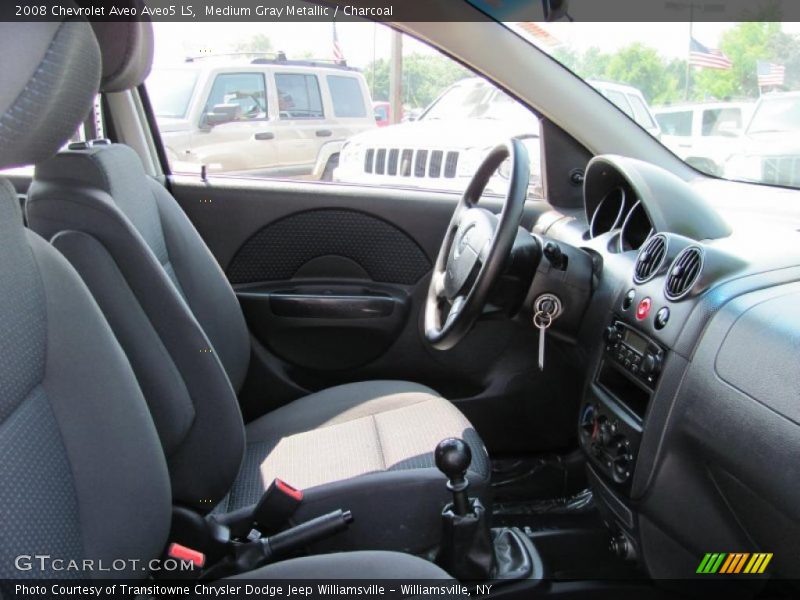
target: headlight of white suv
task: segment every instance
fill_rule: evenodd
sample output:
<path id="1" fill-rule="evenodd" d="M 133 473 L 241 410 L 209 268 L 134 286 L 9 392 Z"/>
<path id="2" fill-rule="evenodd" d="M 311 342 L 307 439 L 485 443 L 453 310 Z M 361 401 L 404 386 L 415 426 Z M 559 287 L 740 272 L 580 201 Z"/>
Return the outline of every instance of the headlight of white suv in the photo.
<path id="1" fill-rule="evenodd" d="M 724 175 L 725 179 L 752 181 L 757 182 L 763 180 L 762 165 L 762 160 L 760 156 L 746 155 L 734 155 L 726 161 L 724 169 Z"/>
<path id="2" fill-rule="evenodd" d="M 357 169 L 359 165 L 363 162 L 363 153 L 360 144 L 351 142 L 345 142 L 340 151 L 339 162 L 339 167 L 345 170 L 352 170 Z"/>

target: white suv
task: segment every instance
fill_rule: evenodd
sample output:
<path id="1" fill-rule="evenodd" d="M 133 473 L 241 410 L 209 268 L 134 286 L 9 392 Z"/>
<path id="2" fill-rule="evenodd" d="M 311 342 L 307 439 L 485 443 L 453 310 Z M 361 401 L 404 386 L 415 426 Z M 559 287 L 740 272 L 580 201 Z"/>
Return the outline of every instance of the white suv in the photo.
<path id="1" fill-rule="evenodd" d="M 280 53 L 277 58 L 256 58 L 249 61 L 234 57 L 206 57 L 190 60 L 176 68 L 155 69 L 147 80 L 147 87 L 172 169 L 177 172 L 198 172 L 203 165 L 209 172 L 314 179 L 330 179 L 344 140 L 357 133 L 376 127 L 370 94 L 363 76 L 358 70 L 342 65 L 313 60 L 288 60 Z"/>
<path id="2" fill-rule="evenodd" d="M 683 160 L 706 173 L 718 176 L 722 174 L 724 163 L 736 147 L 735 141 L 741 136 L 753 110 L 753 102 L 718 102 L 714 103 L 698 103 L 656 108 L 654 112 L 662 131 L 662 142 Z"/>
<path id="3" fill-rule="evenodd" d="M 334 180 L 347 183 L 414 187 L 462 193 L 483 159 L 496 144 L 510 137 L 520 138 L 527 147 L 531 162 L 530 195 L 541 198 L 539 122 L 534 114 L 502 91 L 481 78 L 467 78 L 452 85 L 427 107 L 417 120 L 365 132 L 350 138 L 342 149 L 340 163 L 334 174 Z M 503 165 L 487 184 L 487 192 L 503 194 L 509 183 Z"/>
<path id="4" fill-rule="evenodd" d="M 619 108 L 654 137 L 659 138 L 661 133 L 659 125 L 641 91 L 633 86 L 609 81 L 588 79 L 588 83 Z"/>

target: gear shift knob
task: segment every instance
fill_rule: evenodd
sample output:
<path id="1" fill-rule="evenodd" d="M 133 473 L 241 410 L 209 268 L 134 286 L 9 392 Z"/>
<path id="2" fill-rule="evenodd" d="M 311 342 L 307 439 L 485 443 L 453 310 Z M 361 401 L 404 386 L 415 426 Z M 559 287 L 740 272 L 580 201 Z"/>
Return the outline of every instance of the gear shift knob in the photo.
<path id="1" fill-rule="evenodd" d="M 434 456 L 437 468 L 450 480 L 456 480 L 463 479 L 471 463 L 471 451 L 468 445 L 462 440 L 458 438 L 446 438 L 440 442 L 436 447 Z"/>
<path id="2" fill-rule="evenodd" d="M 468 445 L 462 440 L 458 438 L 447 438 L 438 443 L 434 454 L 436 467 L 448 478 L 447 488 L 453 493 L 454 503 L 454 512 L 458 515 L 463 516 L 470 512 L 467 491 L 469 483 L 465 475 L 471 463 L 471 451 Z"/>

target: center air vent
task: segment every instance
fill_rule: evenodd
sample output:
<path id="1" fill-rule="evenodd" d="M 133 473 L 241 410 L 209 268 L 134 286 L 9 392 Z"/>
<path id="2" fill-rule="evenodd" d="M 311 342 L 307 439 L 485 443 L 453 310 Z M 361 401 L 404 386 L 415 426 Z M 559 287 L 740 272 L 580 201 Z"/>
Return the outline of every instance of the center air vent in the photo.
<path id="1" fill-rule="evenodd" d="M 654 277 L 661 268 L 665 259 L 667 252 L 667 241 L 664 235 L 660 234 L 656 234 L 645 244 L 638 254 L 634 271 L 634 283 L 641 284 L 648 281 Z"/>
<path id="2" fill-rule="evenodd" d="M 703 261 L 703 252 L 698 246 L 689 246 L 680 252 L 673 262 L 670 268 L 665 285 L 665 295 L 670 300 L 678 300 L 685 296 L 692 288 L 696 282 L 702 269 Z"/>

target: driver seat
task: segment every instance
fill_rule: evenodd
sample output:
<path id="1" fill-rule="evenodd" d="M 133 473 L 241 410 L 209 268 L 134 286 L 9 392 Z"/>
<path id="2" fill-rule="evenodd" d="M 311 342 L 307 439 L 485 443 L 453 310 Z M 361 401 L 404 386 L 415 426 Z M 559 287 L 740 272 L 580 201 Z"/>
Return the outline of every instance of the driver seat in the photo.
<path id="1" fill-rule="evenodd" d="M 168 463 L 174 503 L 230 521 L 247 511 L 276 477 L 305 490 L 305 499 L 295 518 L 298 522 L 338 508 L 350 509 L 356 520 L 346 533 L 332 539 L 335 549 L 385 549 L 420 552 L 439 542 L 441 507 L 449 500 L 444 477 L 434 466 L 433 449 L 443 437 L 461 437 L 471 446 L 473 461 L 469 473 L 473 493 L 487 503 L 490 462 L 484 446 L 471 424 L 453 404 L 423 385 L 398 381 L 373 381 L 343 385 L 302 397 L 244 426 L 237 398 L 247 373 L 251 350 L 249 333 L 236 297 L 221 268 L 175 199 L 159 182 L 147 175 L 137 154 L 126 145 L 101 143 L 77 146 L 37 165 L 26 207 L 29 227 L 50 241 L 72 263 L 90 289 L 128 357 L 149 405 Z M 149 73 L 153 43 L 150 23 L 95 23 L 103 58 L 102 92 L 123 92 L 141 84 Z"/>

